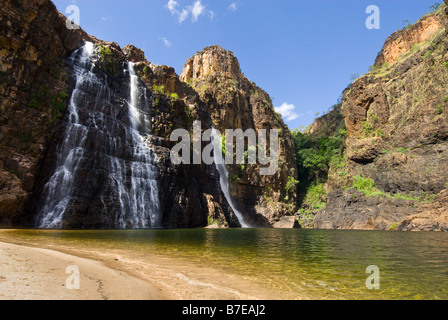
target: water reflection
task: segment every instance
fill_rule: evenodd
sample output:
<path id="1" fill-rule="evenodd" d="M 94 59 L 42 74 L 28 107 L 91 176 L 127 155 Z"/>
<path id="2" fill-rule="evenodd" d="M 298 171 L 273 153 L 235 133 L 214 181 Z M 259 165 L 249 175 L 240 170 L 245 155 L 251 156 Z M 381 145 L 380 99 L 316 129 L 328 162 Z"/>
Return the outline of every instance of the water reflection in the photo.
<path id="1" fill-rule="evenodd" d="M 56 245 L 82 246 L 91 248 L 112 249 L 121 249 L 143 256 L 158 254 L 183 258 L 232 273 L 241 275 L 270 287 L 294 293 L 303 292 L 326 298 L 377 299 L 448 299 L 448 234 L 440 233 L 414 233 L 350 231 L 252 229 L 228 230 L 195 229 L 189 230 L 68 231 L 44 231 L 40 230 L 0 231 L 0 240 L 3 233 L 9 233 L 19 240 L 37 243 L 51 243 Z M 366 290 L 365 283 L 367 277 L 366 268 L 371 265 L 377 265 L 381 272 L 381 290 Z"/>

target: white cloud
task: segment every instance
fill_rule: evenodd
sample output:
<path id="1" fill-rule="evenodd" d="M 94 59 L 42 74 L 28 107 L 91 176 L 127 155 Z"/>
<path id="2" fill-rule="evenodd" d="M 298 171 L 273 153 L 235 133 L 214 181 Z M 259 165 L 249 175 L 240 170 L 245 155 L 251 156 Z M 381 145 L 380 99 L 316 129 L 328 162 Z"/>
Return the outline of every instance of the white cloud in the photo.
<path id="1" fill-rule="evenodd" d="M 208 13 L 210 20 L 213 20 L 216 16 L 215 12 L 211 10 L 208 12 Z"/>
<path id="2" fill-rule="evenodd" d="M 191 15 L 193 23 L 197 22 L 200 16 L 206 13 L 212 21 L 216 15 L 214 11 L 205 9 L 207 8 L 202 4 L 202 0 L 198 0 L 194 1 L 192 5 L 182 8 L 182 10 L 178 9 L 179 3 L 175 0 L 169 0 L 165 6 L 170 12 L 173 16 L 177 16 L 178 22 L 181 24 Z"/>
<path id="3" fill-rule="evenodd" d="M 205 10 L 205 6 L 202 5 L 201 0 L 196 0 L 198 1 L 195 1 L 192 8 L 191 7 L 192 18 L 194 22 L 197 22 L 199 17 L 199 16 L 203 14 Z"/>
<path id="4" fill-rule="evenodd" d="M 163 42 L 165 47 L 169 48 L 169 46 L 170 48 L 172 44 L 171 41 L 170 42 L 167 38 L 163 37 L 161 39 Z"/>
<path id="5" fill-rule="evenodd" d="M 284 119 L 289 122 L 297 119 L 303 116 L 303 114 L 299 114 L 295 112 L 295 106 L 292 104 L 284 103 L 279 107 L 275 108 L 275 111 L 281 114 Z"/>
<path id="6" fill-rule="evenodd" d="M 169 0 L 169 1 L 166 6 L 173 16 L 174 15 L 178 13 L 178 12 L 176 8 L 178 6 L 178 2 L 174 0 Z"/>
<path id="7" fill-rule="evenodd" d="M 189 15 L 189 11 L 184 8 L 180 14 L 179 12 L 179 15 L 178 20 L 180 24 L 187 19 Z"/>
<path id="8" fill-rule="evenodd" d="M 234 2 L 230 4 L 228 8 L 229 11 L 233 11 L 233 12 L 237 11 L 238 7 L 238 5 Z"/>
<path id="9" fill-rule="evenodd" d="M 169 0 L 167 4 L 165 6 L 170 12 L 173 16 L 177 16 L 178 20 L 180 24 L 188 18 L 189 12 L 185 8 L 181 11 L 180 11 L 176 8 L 180 5 L 179 4 L 176 0 Z"/>

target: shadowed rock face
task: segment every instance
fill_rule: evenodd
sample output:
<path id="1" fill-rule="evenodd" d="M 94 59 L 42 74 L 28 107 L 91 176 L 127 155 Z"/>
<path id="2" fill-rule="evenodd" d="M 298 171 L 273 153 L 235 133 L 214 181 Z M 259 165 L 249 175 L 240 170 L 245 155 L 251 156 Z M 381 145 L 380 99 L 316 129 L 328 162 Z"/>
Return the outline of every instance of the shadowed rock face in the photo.
<path id="1" fill-rule="evenodd" d="M 97 50 L 93 43 L 87 42 L 67 59 L 67 66 L 69 73 L 68 87 L 72 88 L 67 111 L 61 121 L 61 132 L 55 149 L 56 159 L 51 165 L 50 176 L 43 187 L 38 204 L 37 226 L 45 228 L 138 228 L 161 227 L 161 220 L 158 189 L 157 160 L 150 144 L 145 141 L 152 131 L 149 120 L 154 112 L 151 107 L 152 95 L 138 80 L 132 64 L 122 60 L 117 60 L 117 66 L 106 65 L 116 76 L 107 75 L 101 67 L 101 47 Z"/>
<path id="2" fill-rule="evenodd" d="M 65 20 L 52 3 L 44 0 L 13 1 L 5 0 L 0 7 L 0 147 L 0 222 L 10 226 L 27 210 L 27 204 L 40 171 L 40 164 L 46 149 L 51 142 L 54 134 L 57 130 L 57 121 L 61 114 L 59 106 L 66 102 L 68 89 L 66 81 L 65 57 L 78 46 L 81 39 L 89 37 L 81 30 L 68 31 L 65 25 Z"/>
<path id="3" fill-rule="evenodd" d="M 1 5 L 0 59 L 1 79 L 0 84 L 1 104 L 0 161 L 0 225 L 12 227 L 35 226 L 42 222 L 41 210 L 63 185 L 57 182 L 54 193 L 47 187 L 59 168 L 63 168 L 70 157 L 69 152 L 60 160 L 65 140 L 74 144 L 69 150 L 83 151 L 77 159 L 68 204 L 60 225 L 44 225 L 50 227 L 89 228 L 154 227 L 151 223 L 134 223 L 126 217 L 120 224 L 121 216 L 129 216 L 131 210 L 120 204 L 126 195 L 118 193 L 119 175 L 123 179 L 124 193 L 132 193 L 132 177 L 137 175 L 142 148 L 132 136 L 130 116 L 130 71 L 127 61 L 135 62 L 134 70 L 140 79 L 139 112 L 149 125 L 137 128 L 154 154 L 153 172 L 157 185 L 159 227 L 182 228 L 206 226 L 209 220 L 218 221 L 222 227 L 240 227 L 220 188 L 219 175 L 215 167 L 206 165 L 188 166 L 172 166 L 169 153 L 175 143 L 169 141 L 170 133 L 177 128 L 190 128 L 193 118 L 211 126 L 211 120 L 194 91 L 181 83 L 173 71 L 167 67 L 156 67 L 147 62 L 142 51 L 132 46 L 121 49 L 117 44 L 101 41 L 80 30 L 67 30 L 64 18 L 50 1 L 6 1 Z M 68 57 L 88 40 L 96 46 L 91 69 L 97 80 L 77 86 L 76 76 L 78 71 Z M 74 118 L 69 106 L 73 97 L 78 103 L 79 128 L 86 128 L 84 133 L 66 132 Z M 154 83 L 160 86 L 168 82 L 183 100 L 167 96 L 172 92 L 156 93 L 152 91 Z M 116 176 L 118 167 L 122 173 Z M 157 202 L 149 199 L 149 203 Z"/>
<path id="4" fill-rule="evenodd" d="M 296 196 L 295 189 L 288 193 L 285 188 L 289 178 L 297 178 L 293 138 L 279 115 L 274 111 L 271 99 L 268 94 L 247 79 L 241 72 L 239 63 L 233 53 L 218 46 L 211 46 L 204 49 L 188 59 L 180 76 L 180 80 L 192 87 L 199 95 L 207 111 L 211 116 L 214 127 L 224 134 L 227 129 L 257 130 L 264 129 L 269 131 L 276 128 L 279 132 L 280 142 L 279 171 L 273 176 L 260 176 L 260 165 L 241 166 L 237 165 L 228 165 L 231 179 L 231 193 L 236 201 L 239 210 L 246 213 L 249 221 L 255 225 L 268 226 L 273 224 L 285 215 L 294 215 L 296 208 L 295 202 Z"/>
<path id="5" fill-rule="evenodd" d="M 328 184 L 331 190 L 326 208 L 319 213 L 315 221 L 315 228 L 369 229 L 386 230 L 400 226 L 398 230 L 443 230 L 447 207 L 445 202 L 438 200 L 448 185 L 448 93 L 446 86 L 448 79 L 448 69 L 445 64 L 448 59 L 448 43 L 445 26 L 448 20 L 444 8 L 432 15 L 424 17 L 414 25 L 393 35 L 387 40 L 383 50 L 378 56 L 375 70 L 357 79 L 349 89 L 344 92 L 341 112 L 344 118 L 349 136 L 346 141 L 346 163 L 343 169 L 331 169 Z M 376 188 L 387 196 L 366 197 L 363 193 L 343 190 L 351 187 L 354 176 L 360 176 L 373 181 Z"/>
<path id="6" fill-rule="evenodd" d="M 345 191 L 339 189 L 330 193 L 327 206 L 316 217 L 314 223 L 317 228 L 324 229 L 345 229 L 368 230 L 390 230 L 393 225 L 397 225 L 402 220 L 416 212 L 416 208 L 411 206 L 409 202 L 401 199 L 391 199 L 371 197 L 367 197 L 361 192 L 354 190 Z"/>
<path id="7" fill-rule="evenodd" d="M 433 203 L 425 205 L 418 209 L 417 213 L 413 215 L 407 217 L 398 225 L 397 230 L 404 231 L 441 231 L 448 232 L 448 190 L 444 190 L 439 194 L 435 198 Z"/>
<path id="8" fill-rule="evenodd" d="M 74 193 L 80 195 L 68 207 L 68 213 L 62 226 L 68 228 L 96 228 L 141 227 L 145 224 L 117 223 L 122 210 L 114 179 L 110 175 L 111 163 L 101 162 L 109 156 L 122 162 L 123 177 L 131 177 L 129 162 L 137 155 L 126 148 L 113 149 L 108 142 L 112 136 L 126 146 L 135 146 L 135 142 L 129 134 L 129 74 L 128 61 L 135 62 L 134 69 L 146 99 L 141 111 L 151 124 L 142 133 L 155 156 L 153 171 L 158 185 L 160 226 L 170 228 L 202 227 L 213 221 L 224 227 L 240 227 L 239 222 L 221 190 L 219 174 L 214 165 L 172 165 L 169 152 L 175 143 L 169 140 L 171 132 L 178 128 L 191 130 L 193 120 L 201 120 L 203 131 L 214 126 L 221 131 L 228 129 L 278 129 L 280 133 L 280 167 L 277 175 L 264 177 L 259 174 L 260 166 L 229 166 L 231 191 L 239 210 L 245 212 L 253 225 L 270 226 L 295 212 L 295 192 L 286 192 L 287 180 L 296 177 L 293 141 L 287 128 L 274 110 L 269 95 L 244 77 L 237 60 L 232 53 L 218 46 L 206 48 L 188 60 L 179 78 L 171 67 L 150 64 L 141 50 L 131 45 L 121 48 L 115 43 L 105 42 L 88 35 L 82 30 L 67 30 L 65 19 L 48 0 L 5 1 L 0 8 L 0 224 L 10 227 L 34 226 L 45 197 L 51 195 L 45 187 L 57 169 L 58 154 L 69 122 L 68 104 L 76 86 L 73 66 L 66 59 L 88 40 L 97 46 L 94 71 L 109 94 L 97 96 L 97 88 L 84 87 L 85 110 L 78 115 L 93 130 L 86 134 L 85 156 L 79 158 L 81 168 L 73 181 Z M 446 9 L 432 16 L 425 17 L 413 26 L 390 37 L 376 61 L 376 70 L 358 78 L 344 94 L 341 109 L 334 112 L 343 117 L 347 128 L 345 176 L 341 179 L 340 168 L 331 168 L 328 184 L 330 191 L 327 207 L 315 218 L 316 228 L 399 230 L 446 230 L 448 167 L 448 93 L 445 86 L 448 81 L 448 43 Z M 378 190 L 388 196 L 370 197 L 356 190 L 347 190 L 356 175 L 371 179 Z M 322 118 L 311 129 L 317 133 L 330 120 Z M 96 119 L 90 112 L 100 105 L 102 117 Z"/>

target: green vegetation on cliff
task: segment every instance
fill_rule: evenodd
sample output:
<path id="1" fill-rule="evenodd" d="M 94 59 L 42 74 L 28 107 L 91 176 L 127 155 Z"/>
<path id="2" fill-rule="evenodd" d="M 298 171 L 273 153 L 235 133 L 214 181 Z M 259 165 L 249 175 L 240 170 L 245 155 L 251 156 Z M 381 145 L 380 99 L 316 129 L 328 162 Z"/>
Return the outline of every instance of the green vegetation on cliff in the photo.
<path id="1" fill-rule="evenodd" d="M 117 59 L 113 51 L 108 47 L 104 45 L 99 45 L 98 48 L 98 52 L 101 61 L 104 66 L 104 69 L 108 75 L 115 76 L 116 78 L 117 74 L 117 67 L 115 59 L 116 60 Z"/>
<path id="2" fill-rule="evenodd" d="M 314 130 L 309 130 L 302 132 L 296 129 L 292 133 L 294 140 L 299 181 L 298 188 L 298 205 L 318 211 L 325 206 L 326 191 L 324 186 L 328 179 L 329 171 L 331 167 L 342 167 L 345 161 L 344 156 L 344 142 L 347 136 L 347 132 L 345 129 L 345 124 L 340 112 L 340 105 L 337 105 L 332 111 L 320 118 L 322 121 L 317 120 L 321 127 Z"/>
<path id="3" fill-rule="evenodd" d="M 447 219 L 442 213 L 447 204 L 441 200 L 446 193 L 448 139 L 447 114 L 448 91 L 446 85 L 448 80 L 447 67 L 448 54 L 446 5 L 435 4 L 428 13 L 413 25 L 407 24 L 406 28 L 395 33 L 387 39 L 375 62 L 367 74 L 359 77 L 345 90 L 340 107 L 317 119 L 306 132 L 293 131 L 299 178 L 298 218 L 302 227 L 381 230 L 444 230 Z"/>

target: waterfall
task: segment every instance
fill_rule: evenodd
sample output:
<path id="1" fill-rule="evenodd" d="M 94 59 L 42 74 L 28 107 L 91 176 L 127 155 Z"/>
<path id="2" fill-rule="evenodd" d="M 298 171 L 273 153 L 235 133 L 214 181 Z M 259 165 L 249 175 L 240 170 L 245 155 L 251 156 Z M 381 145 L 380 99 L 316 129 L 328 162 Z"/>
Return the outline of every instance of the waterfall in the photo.
<path id="1" fill-rule="evenodd" d="M 102 228 L 150 228 L 161 227 L 161 222 L 156 171 L 156 156 L 146 143 L 151 129 L 148 112 L 146 88 L 140 84 L 132 63 L 128 63 L 127 68 L 124 73 L 129 75 L 129 82 L 120 85 L 129 87 L 128 95 L 118 90 L 113 90 L 108 87 L 107 77 L 104 72 L 100 71 L 93 61 L 95 50 L 94 44 L 87 42 L 84 46 L 73 53 L 68 61 L 76 83 L 68 107 L 68 115 L 63 133 L 58 144 L 56 166 L 55 170 L 43 189 L 36 224 L 41 228 L 60 228 L 73 225 L 78 227 L 91 226 Z"/>
<path id="2" fill-rule="evenodd" d="M 211 136 L 213 137 L 214 153 L 214 162 L 218 171 L 220 175 L 220 185 L 223 193 L 227 201 L 231 207 L 243 228 L 251 228 L 251 226 L 246 222 L 242 213 L 236 209 L 236 207 L 232 197 L 230 193 L 229 174 L 223 159 L 222 154 L 222 138 L 215 128 L 212 128 Z"/>
<path id="3" fill-rule="evenodd" d="M 143 228 L 150 227 L 144 223 L 150 221 L 153 228 L 160 228 L 162 225 L 161 217 L 159 213 L 160 207 L 158 197 L 158 187 L 155 175 L 155 168 L 156 156 L 146 143 L 145 130 L 148 137 L 151 124 L 148 117 L 142 110 L 142 106 L 147 110 L 146 99 L 146 89 L 139 84 L 139 78 L 136 74 L 134 68 L 134 63 L 128 62 L 128 68 L 130 75 L 130 106 L 129 104 L 133 139 L 136 143 L 133 152 L 137 161 L 132 162 L 131 168 L 132 172 L 131 186 L 132 194 L 134 195 L 132 212 L 142 215 L 138 218 L 143 224 Z M 145 103 L 140 103 L 141 97 Z"/>

